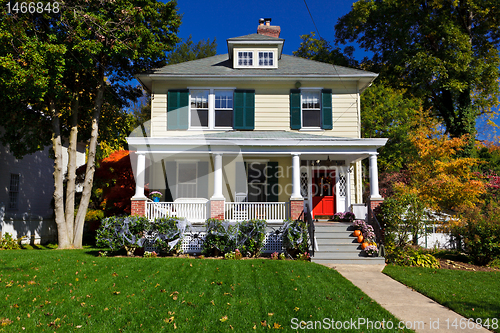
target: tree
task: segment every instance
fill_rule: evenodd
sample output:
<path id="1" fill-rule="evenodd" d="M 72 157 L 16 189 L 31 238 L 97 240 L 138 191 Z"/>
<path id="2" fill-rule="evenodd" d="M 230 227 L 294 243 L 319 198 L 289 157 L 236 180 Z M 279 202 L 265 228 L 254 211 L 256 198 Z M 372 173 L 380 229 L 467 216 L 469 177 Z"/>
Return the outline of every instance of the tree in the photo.
<path id="1" fill-rule="evenodd" d="M 341 43 L 356 42 L 364 49 L 373 52 L 371 62 L 373 70 L 381 73 L 380 79 L 398 89 L 403 88 L 409 94 L 424 100 L 424 109 L 429 109 L 445 124 L 447 132 L 453 137 L 460 137 L 466 133 L 469 138 L 469 143 L 463 150 L 463 154 L 467 156 L 471 154 L 474 145 L 475 129 L 475 119 L 480 113 L 489 112 L 493 106 L 497 105 L 500 92 L 498 81 L 500 60 L 498 50 L 500 43 L 500 25 L 498 21 L 500 9 L 496 0 L 437 0 L 433 1 L 419 0 L 411 1 L 395 0 L 360 0 L 353 5 L 351 12 L 340 18 L 335 26 L 336 30 L 336 41 Z"/>
<path id="2" fill-rule="evenodd" d="M 0 65 L 2 95 L 1 100 L 4 110 L 0 111 L 1 122 L 7 125 L 2 137 L 2 142 L 9 144 L 16 157 L 42 149 L 50 138 L 55 159 L 54 166 L 54 199 L 59 248 L 80 248 L 82 244 L 83 225 L 92 187 L 100 117 L 103 109 L 113 106 L 120 107 L 127 104 L 127 100 L 137 98 L 141 91 L 127 84 L 134 73 L 164 65 L 166 60 L 165 54 L 177 41 L 176 34 L 180 21 L 175 2 L 161 3 L 152 0 L 124 1 L 94 1 L 73 0 L 62 4 L 57 12 L 27 15 L 22 13 L 2 13 L 0 24 Z M 89 133 L 90 139 L 83 191 L 76 217 L 74 213 L 75 197 L 76 146 L 80 127 Z M 64 137 L 69 137 L 67 184 L 65 203 L 63 193 L 62 141 Z M 49 135 L 40 133 L 40 125 L 50 129 Z"/>
<path id="3" fill-rule="evenodd" d="M 479 159 L 460 157 L 456 154 L 467 145 L 468 140 L 466 136 L 458 138 L 451 138 L 440 133 L 436 124 L 432 125 L 422 119 L 422 125 L 413 137 L 412 141 L 419 155 L 409 163 L 410 185 L 406 187 L 408 191 L 416 191 L 424 202 L 428 202 L 430 207 L 442 211 L 456 211 L 465 207 L 472 207 L 481 201 L 481 195 L 485 193 L 485 184 L 471 169 L 480 163 Z"/>
<path id="4" fill-rule="evenodd" d="M 415 98 L 407 97 L 404 96 L 404 91 L 399 91 L 380 82 L 374 84 L 361 95 L 361 136 L 367 138 L 388 138 L 387 144 L 383 147 L 379 149 L 379 156 L 378 163 L 381 173 L 390 172 L 396 172 L 402 169 L 406 169 L 411 156 L 415 156 L 416 152 L 415 148 L 411 141 L 410 136 L 413 131 L 418 127 L 418 122 L 415 121 L 421 113 L 421 101 Z"/>
<path id="5" fill-rule="evenodd" d="M 192 36 L 190 35 L 187 40 L 183 42 L 176 46 L 175 50 L 169 53 L 167 57 L 167 64 L 171 65 L 172 64 L 180 63 L 193 60 L 200 59 L 216 55 L 217 44 L 215 39 L 210 43 L 210 39 L 198 41 L 195 45 L 192 40 Z"/>
<path id="6" fill-rule="evenodd" d="M 359 63 L 353 58 L 353 54 L 354 48 L 351 46 L 346 47 L 343 52 L 338 48 L 333 48 L 329 42 L 322 38 L 316 38 L 314 31 L 309 34 L 301 36 L 302 41 L 298 50 L 293 52 L 293 55 L 307 59 L 313 60 L 340 66 L 353 67 L 359 67 Z"/>

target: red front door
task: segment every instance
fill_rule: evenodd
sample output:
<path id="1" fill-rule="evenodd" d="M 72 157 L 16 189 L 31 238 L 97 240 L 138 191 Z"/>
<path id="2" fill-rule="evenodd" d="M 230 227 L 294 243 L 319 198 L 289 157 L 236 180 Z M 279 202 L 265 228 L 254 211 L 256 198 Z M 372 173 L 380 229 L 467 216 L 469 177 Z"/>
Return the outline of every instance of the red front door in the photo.
<path id="1" fill-rule="evenodd" d="M 335 213 L 335 170 L 313 170 L 312 190 L 313 212 L 313 216 L 317 217 L 320 216 L 327 216 L 332 217 Z"/>

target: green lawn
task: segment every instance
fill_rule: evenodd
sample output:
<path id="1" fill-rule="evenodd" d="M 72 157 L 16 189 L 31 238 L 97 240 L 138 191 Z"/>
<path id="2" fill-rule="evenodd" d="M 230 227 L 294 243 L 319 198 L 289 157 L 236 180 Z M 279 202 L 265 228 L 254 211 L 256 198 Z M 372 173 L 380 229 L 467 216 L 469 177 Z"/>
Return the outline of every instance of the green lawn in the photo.
<path id="1" fill-rule="evenodd" d="M 346 321 L 362 318 L 374 321 L 390 320 L 397 324 L 394 317 L 333 270 L 310 262 L 278 261 L 263 259 L 234 261 L 205 259 L 96 257 L 97 250 L 17 250 L 13 251 L 0 251 L 0 332 L 36 332 L 52 332 L 58 329 L 64 332 L 154 332 L 173 331 L 175 327 L 180 332 L 239 332 L 260 331 L 277 328 L 292 332 L 293 318 L 297 318 L 295 329 L 300 321 L 321 321 L 325 318 Z M 393 332 L 397 330 L 368 329 L 361 327 L 342 332 Z"/>
<path id="2" fill-rule="evenodd" d="M 433 299 L 439 303 L 449 308 L 467 318 L 471 318 L 475 319 L 480 318 L 482 322 L 489 325 L 489 329 L 500 332 L 500 272 L 482 272 L 442 269 L 435 269 L 416 267 L 404 267 L 392 265 L 387 265 L 383 272 L 394 279 Z"/>

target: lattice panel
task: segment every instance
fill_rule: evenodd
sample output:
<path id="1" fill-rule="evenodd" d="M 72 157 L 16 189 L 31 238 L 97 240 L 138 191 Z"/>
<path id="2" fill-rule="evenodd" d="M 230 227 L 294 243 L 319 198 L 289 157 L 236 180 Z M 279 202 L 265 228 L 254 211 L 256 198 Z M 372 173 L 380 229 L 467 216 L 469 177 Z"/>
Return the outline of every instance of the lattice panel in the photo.
<path id="1" fill-rule="evenodd" d="M 205 233 L 200 233 L 192 235 L 185 235 L 183 241 L 181 245 L 181 253 L 197 254 L 201 254 L 202 246 L 205 237 Z M 266 233 L 264 241 L 264 246 L 261 253 L 272 253 L 276 252 L 280 253 L 284 251 L 282 244 L 282 234 L 277 234 L 274 231 Z M 147 241 L 145 245 L 145 250 L 150 252 L 154 251 L 158 252 L 158 248 L 154 247 L 154 241 L 157 235 L 147 236 Z M 198 237 L 193 236 L 198 234 Z"/>
<path id="2" fill-rule="evenodd" d="M 339 196 L 344 197 L 346 197 L 346 184 L 347 186 L 346 179 L 346 175 L 344 174 L 339 174 Z"/>
<path id="3" fill-rule="evenodd" d="M 197 238 L 193 235 L 185 235 L 181 246 L 181 252 L 186 253 L 195 253 L 200 254 L 202 249 L 202 245 L 204 241 L 205 235 L 205 233 L 194 234 L 199 236 Z"/>
<path id="4" fill-rule="evenodd" d="M 265 234 L 264 245 L 262 252 L 265 253 L 283 252 L 282 239 L 282 234 L 277 234 L 274 232 L 270 232 Z"/>
<path id="5" fill-rule="evenodd" d="M 308 198 L 308 176 L 307 172 L 301 172 L 300 181 L 300 186 L 301 194 L 303 198 Z"/>

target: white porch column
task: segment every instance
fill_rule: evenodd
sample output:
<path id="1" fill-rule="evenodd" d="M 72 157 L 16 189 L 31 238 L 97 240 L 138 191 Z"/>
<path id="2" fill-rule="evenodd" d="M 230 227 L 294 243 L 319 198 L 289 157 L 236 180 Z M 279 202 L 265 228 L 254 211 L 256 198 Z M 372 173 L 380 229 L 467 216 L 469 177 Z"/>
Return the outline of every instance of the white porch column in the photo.
<path id="1" fill-rule="evenodd" d="M 144 194 L 145 174 L 145 153 L 136 153 L 137 157 L 136 179 L 136 191 L 134 197 L 131 199 L 144 199 L 146 198 Z"/>
<path id="2" fill-rule="evenodd" d="M 212 198 L 211 196 L 211 200 L 223 200 L 225 199 L 222 192 L 223 184 L 222 163 L 222 154 L 220 153 L 214 153 L 214 192 Z"/>
<path id="3" fill-rule="evenodd" d="M 300 189 L 300 154 L 296 153 L 292 153 L 292 189 L 291 200 L 303 200 Z"/>
<path id="4" fill-rule="evenodd" d="M 378 153 L 372 153 L 374 154 L 370 154 L 369 161 L 370 186 L 370 199 L 378 199 L 382 198 L 379 193 L 378 176 L 377 157 Z"/>
<path id="5" fill-rule="evenodd" d="M 346 189 L 345 208 L 345 212 L 351 212 L 351 167 L 350 162 L 347 163 L 346 174 Z"/>

